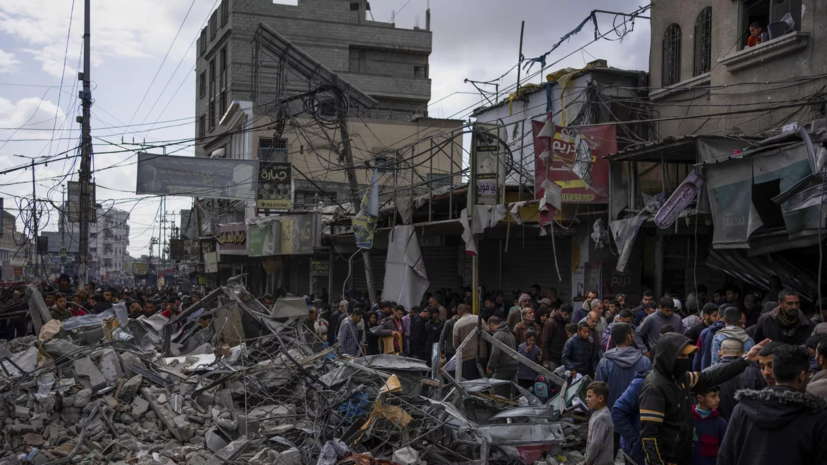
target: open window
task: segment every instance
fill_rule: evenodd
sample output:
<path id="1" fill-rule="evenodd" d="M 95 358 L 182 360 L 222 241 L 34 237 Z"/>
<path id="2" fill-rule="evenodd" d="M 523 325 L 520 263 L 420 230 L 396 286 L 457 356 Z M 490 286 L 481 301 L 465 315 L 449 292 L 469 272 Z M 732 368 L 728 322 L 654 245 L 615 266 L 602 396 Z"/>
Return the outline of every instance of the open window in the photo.
<path id="1" fill-rule="evenodd" d="M 740 28 L 739 49 L 746 48 L 750 34 L 749 29 L 751 24 L 758 23 L 766 34 L 765 40 L 777 39 L 787 33 L 800 30 L 802 6 L 802 0 L 745 0 L 741 2 L 740 17 Z"/>

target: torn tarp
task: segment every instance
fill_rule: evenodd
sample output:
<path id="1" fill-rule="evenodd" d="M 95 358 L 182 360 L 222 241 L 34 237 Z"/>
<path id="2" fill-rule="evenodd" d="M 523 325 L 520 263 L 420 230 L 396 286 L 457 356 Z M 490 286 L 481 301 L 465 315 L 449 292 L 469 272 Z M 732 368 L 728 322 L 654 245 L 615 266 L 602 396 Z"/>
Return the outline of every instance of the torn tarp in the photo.
<path id="1" fill-rule="evenodd" d="M 659 193 L 651 198 L 643 209 L 634 217 L 614 221 L 610 222 L 610 229 L 617 247 L 620 251 L 617 263 L 616 270 L 620 272 L 624 272 L 633 248 L 640 227 L 652 214 L 660 209 L 665 197 L 665 193 Z"/>
<path id="2" fill-rule="evenodd" d="M 385 268 L 385 274 L 383 290 L 383 297 L 396 302 L 406 308 L 410 308 L 420 303 L 421 296 L 426 292 L 430 284 L 414 227 L 410 225 L 395 226 L 389 236 L 389 242 Z"/>

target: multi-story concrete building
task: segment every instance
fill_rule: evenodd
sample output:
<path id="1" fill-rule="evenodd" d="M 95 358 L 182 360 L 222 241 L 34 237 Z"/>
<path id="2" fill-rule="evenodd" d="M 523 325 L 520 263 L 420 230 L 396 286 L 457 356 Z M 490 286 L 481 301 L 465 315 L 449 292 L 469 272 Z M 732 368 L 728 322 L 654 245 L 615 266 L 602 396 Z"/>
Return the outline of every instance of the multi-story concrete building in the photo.
<path id="1" fill-rule="evenodd" d="M 128 224 L 129 218 L 129 212 L 107 207 L 96 203 L 96 222 L 89 226 L 89 253 L 92 258 L 89 268 L 89 278 L 97 283 L 105 283 L 121 285 L 130 283 L 132 275 L 128 260 L 129 256 L 128 252 L 130 228 Z M 74 271 L 74 259 L 78 249 L 78 237 L 80 229 L 78 224 L 69 222 L 64 223 L 65 216 L 61 214 L 60 231 L 43 233 L 40 237 L 48 237 L 48 250 L 54 264 L 58 263 L 63 249 L 67 252 L 67 259 L 64 264 L 64 270 L 71 275 Z"/>
<path id="2" fill-rule="evenodd" d="M 223 0 L 199 39 L 196 72 L 197 156 L 206 156 L 288 163 L 292 164 L 292 180 L 275 188 L 289 190 L 290 210 L 306 210 L 325 205 L 347 205 L 355 194 L 349 185 L 338 116 L 346 117 L 357 182 L 361 189 L 369 183 L 375 167 L 378 171 L 382 204 L 395 199 L 398 192 L 407 190 L 406 199 L 410 200 L 412 187 L 418 195 L 462 180 L 462 121 L 430 119 L 427 114 L 431 83 L 428 70 L 432 39 L 427 20 L 425 29 L 399 29 L 393 24 L 366 20 L 368 4 L 365 0 L 299 0 L 296 6 L 276 4 L 267 0 Z M 216 224 L 240 222 L 252 216 L 252 209 L 229 208 L 226 201 L 206 201 L 198 208 L 201 239 L 217 234 Z M 260 261 L 228 256 L 220 260 L 220 268 L 233 265 L 254 274 L 262 269 Z M 309 274 L 310 256 L 284 258 L 289 276 Z M 340 108 L 331 87 L 342 89 L 348 108 Z M 201 253 L 212 253 L 216 249 L 202 246 Z M 287 210 L 281 207 L 269 213 Z"/>
<path id="3" fill-rule="evenodd" d="M 0 264 L 3 268 L 3 280 L 11 280 L 15 279 L 13 269 L 22 267 L 26 262 L 30 249 L 30 244 L 28 239 L 24 234 L 17 231 L 16 222 L 16 217 L 12 214 L 4 210 L 2 213 L 2 237 L 0 237 Z M 22 274 L 17 278 L 22 279 Z"/>
<path id="4" fill-rule="evenodd" d="M 811 257 L 818 254 L 819 231 L 826 225 L 817 206 L 805 208 L 791 198 L 816 175 L 817 151 L 823 140 L 826 94 L 823 84 L 827 55 L 818 51 L 827 45 L 827 16 L 821 14 L 827 6 L 827 0 L 797 0 L 699 1 L 661 0 L 651 6 L 650 88 L 647 101 L 652 138 L 610 156 L 613 182 L 610 220 L 630 219 L 639 214 L 648 200 L 662 193 L 667 199 L 680 189 L 697 197 L 691 202 L 672 198 L 665 208 L 680 212 L 680 220 L 658 228 L 652 220 L 645 222 L 637 238 L 635 255 L 643 261 L 644 283 L 659 293 L 670 291 L 686 294 L 705 284 L 710 292 L 727 282 L 745 287 L 741 295 L 769 290 L 769 275 L 778 274 L 786 286 L 798 289 L 807 299 L 815 297 L 817 267 Z"/>

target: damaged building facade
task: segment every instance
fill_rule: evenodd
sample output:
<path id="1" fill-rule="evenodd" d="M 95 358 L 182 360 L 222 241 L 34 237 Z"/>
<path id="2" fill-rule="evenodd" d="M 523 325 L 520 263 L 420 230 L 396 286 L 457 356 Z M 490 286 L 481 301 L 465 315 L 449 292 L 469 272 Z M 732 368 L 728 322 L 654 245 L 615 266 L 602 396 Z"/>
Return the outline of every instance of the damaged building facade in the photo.
<path id="1" fill-rule="evenodd" d="M 329 288 L 329 255 L 337 252 L 322 238 L 321 225 L 330 222 L 332 210 L 351 215 L 353 200 L 362 198 L 350 185 L 346 152 L 350 152 L 359 191 L 366 188 L 376 170 L 381 200 L 386 204 L 400 191 L 426 193 L 428 189 L 458 183 L 462 173 L 461 121 L 428 118 L 431 82 L 427 71 L 432 39 L 429 28 L 408 30 L 366 19 L 368 3 L 331 0 L 303 0 L 294 6 L 262 1 L 224 0 L 200 36 L 197 63 L 197 156 L 260 160 L 262 170 L 277 179 L 260 179 L 256 203 L 201 198 L 195 205 L 200 241 L 191 255 L 204 257 L 204 271 L 213 287 L 238 273 L 247 273 L 247 282 L 258 294 L 282 289 L 301 296 Z M 268 243 L 267 252 L 246 253 L 246 238 L 234 233 L 248 228 L 245 221 L 274 216 L 292 224 L 294 215 L 313 215 L 312 238 L 302 238 L 313 243 L 313 247 L 289 247 L 293 230 L 285 227 L 278 248 Z M 243 242 L 222 245 L 222 233 Z M 341 115 L 346 121 L 348 137 L 340 137 Z M 440 134 L 421 141 L 422 134 Z M 333 89 L 342 89 L 341 102 Z M 441 150 L 428 152 L 436 144 Z"/>
<path id="2" fill-rule="evenodd" d="M 651 138 L 610 155 L 612 187 L 610 214 L 613 234 L 620 250 L 627 248 L 629 266 L 642 269 L 643 283 L 659 295 L 671 291 L 684 296 L 704 284 L 711 291 L 726 282 L 744 287 L 743 295 L 770 290 L 770 276 L 779 275 L 784 286 L 798 290 L 810 303 L 818 298 L 818 281 L 819 231 L 825 225 L 818 197 L 824 153 L 825 123 L 823 76 L 825 57 L 819 51 L 825 44 L 824 17 L 815 13 L 827 6 L 823 0 L 727 2 L 682 2 L 668 0 L 652 6 L 650 77 L 647 106 L 652 115 Z M 758 22 L 767 32 L 760 44 L 747 46 L 748 25 Z"/>

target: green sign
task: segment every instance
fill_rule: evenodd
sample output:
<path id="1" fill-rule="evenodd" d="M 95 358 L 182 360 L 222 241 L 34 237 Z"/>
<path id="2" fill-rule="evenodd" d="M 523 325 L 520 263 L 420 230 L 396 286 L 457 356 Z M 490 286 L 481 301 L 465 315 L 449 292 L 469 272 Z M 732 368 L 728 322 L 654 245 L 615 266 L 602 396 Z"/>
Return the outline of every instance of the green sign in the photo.
<path id="1" fill-rule="evenodd" d="M 276 221 L 260 221 L 248 223 L 247 238 L 247 248 L 248 256 L 253 257 L 272 256 L 276 254 L 276 228 L 281 232 L 281 225 Z"/>

